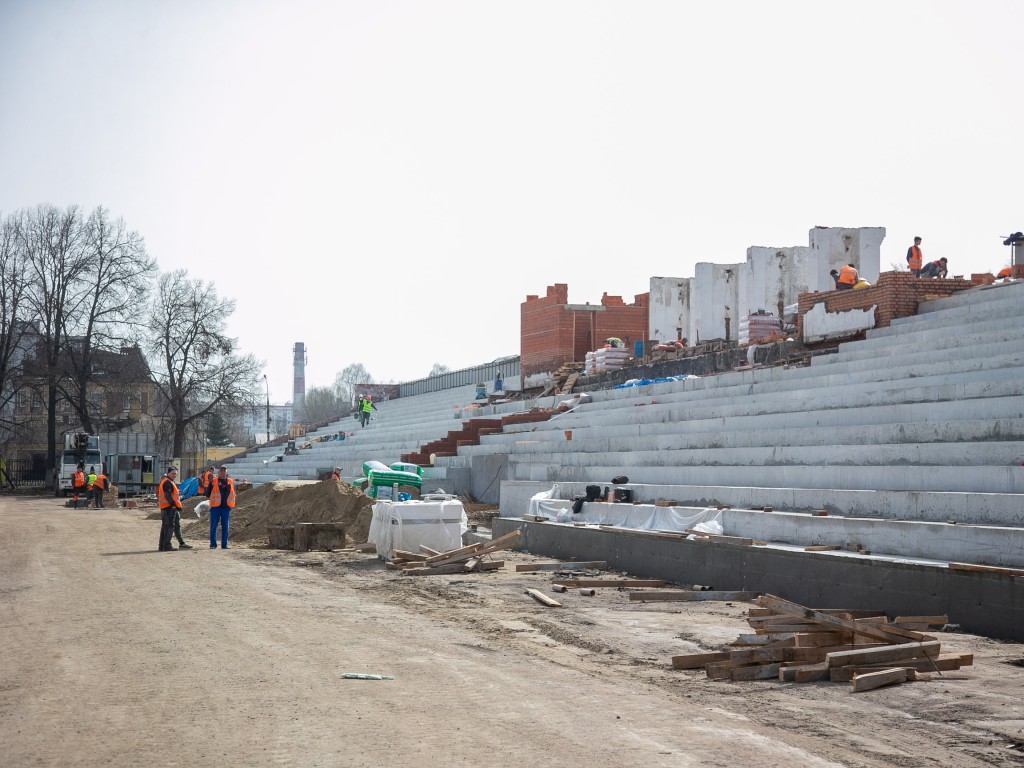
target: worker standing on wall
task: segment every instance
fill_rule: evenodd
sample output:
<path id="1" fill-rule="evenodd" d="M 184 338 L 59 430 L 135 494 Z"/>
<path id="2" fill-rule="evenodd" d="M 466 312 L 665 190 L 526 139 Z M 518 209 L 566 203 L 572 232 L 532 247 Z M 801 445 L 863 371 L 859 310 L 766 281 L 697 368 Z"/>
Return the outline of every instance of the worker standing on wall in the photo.
<path id="1" fill-rule="evenodd" d="M 906 258 L 909 270 L 915 277 L 919 277 L 923 264 L 923 255 L 920 246 L 922 238 L 916 235 L 913 245 L 908 248 L 907 254 Z"/>
<path id="2" fill-rule="evenodd" d="M 842 267 L 839 272 L 839 275 L 836 281 L 836 288 L 839 290 L 851 290 L 858 281 L 858 273 L 852 262 Z"/>

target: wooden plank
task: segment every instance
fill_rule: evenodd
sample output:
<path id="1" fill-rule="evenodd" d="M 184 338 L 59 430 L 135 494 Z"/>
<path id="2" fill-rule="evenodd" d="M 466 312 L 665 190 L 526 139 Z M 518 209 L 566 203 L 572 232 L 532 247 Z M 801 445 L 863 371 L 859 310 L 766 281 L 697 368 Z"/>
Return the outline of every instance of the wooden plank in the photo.
<path id="1" fill-rule="evenodd" d="M 980 572 L 1016 576 L 1024 576 L 1024 569 L 1010 568 L 954 562 L 949 562 L 949 570 Z"/>
<path id="2" fill-rule="evenodd" d="M 365 553 L 376 553 L 377 549 L 376 544 L 371 542 L 366 542 L 366 543 L 355 545 L 353 548 L 354 550 Z"/>
<path id="3" fill-rule="evenodd" d="M 794 682 L 798 683 L 803 683 L 819 681 L 827 681 L 829 678 L 829 671 L 826 664 L 822 663 L 814 665 L 807 665 L 803 667 L 798 667 Z"/>
<path id="4" fill-rule="evenodd" d="M 929 626 L 942 626 L 949 623 L 949 619 L 947 615 L 928 615 L 926 616 L 897 616 L 892 623 L 896 625 L 911 624 L 923 624 Z"/>
<path id="5" fill-rule="evenodd" d="M 898 645 L 892 645 L 875 648 L 838 651 L 828 653 L 827 660 L 830 667 L 836 667 L 890 662 L 904 658 L 938 657 L 941 644 L 937 641 L 922 643 L 909 643 Z"/>
<path id="6" fill-rule="evenodd" d="M 795 633 L 779 633 L 775 634 L 741 634 L 729 645 L 736 646 L 763 646 L 781 640 L 800 637 Z"/>
<path id="7" fill-rule="evenodd" d="M 764 595 L 756 600 L 761 607 L 768 607 L 779 611 L 793 614 L 831 628 L 837 628 L 855 632 L 885 642 L 891 642 L 891 635 L 884 634 L 878 627 L 860 623 L 816 611 L 772 595 Z"/>
<path id="8" fill-rule="evenodd" d="M 535 589 L 528 589 L 524 592 L 538 602 L 548 607 L 562 607 L 562 604 L 540 591 Z"/>
<path id="9" fill-rule="evenodd" d="M 442 575 L 447 575 L 459 573 L 463 573 L 465 568 L 465 564 L 460 562 L 436 566 L 412 567 L 402 569 L 402 575 L 407 576 Z"/>
<path id="10" fill-rule="evenodd" d="M 428 558 L 425 562 L 431 565 L 441 565 L 468 559 L 474 555 L 481 555 L 508 548 L 515 545 L 518 541 L 520 536 L 520 530 L 515 530 L 488 543 L 480 543 L 449 552 L 444 553 L 440 556 Z M 437 557 L 443 558 L 438 561 Z"/>
<path id="11" fill-rule="evenodd" d="M 737 668 L 731 671 L 730 678 L 735 681 L 744 681 L 770 679 L 777 679 L 782 664 L 776 663 L 771 663 Z"/>
<path id="12" fill-rule="evenodd" d="M 751 601 L 762 593 L 745 591 L 703 591 L 681 590 L 659 590 L 653 591 L 631 592 L 628 598 L 632 601 Z"/>
<path id="13" fill-rule="evenodd" d="M 396 560 L 415 561 L 422 561 L 426 559 L 427 555 L 419 553 L 395 549 L 396 550 L 392 550 L 391 557 L 392 561 Z"/>
<path id="14" fill-rule="evenodd" d="M 730 679 L 733 670 L 739 668 L 747 666 L 762 666 L 757 664 L 745 664 L 728 660 L 718 662 L 713 662 L 705 665 L 705 671 L 708 678 L 713 680 Z"/>
<path id="15" fill-rule="evenodd" d="M 557 578 L 552 580 L 552 583 L 559 583 L 571 587 L 621 587 L 652 588 L 664 586 L 665 580 L 623 579 L 583 579 Z"/>
<path id="16" fill-rule="evenodd" d="M 943 654 L 935 659 L 922 658 L 918 659 L 903 659 L 886 664 L 870 665 L 855 665 L 840 667 L 830 667 L 829 678 L 832 682 L 849 682 L 857 674 L 876 671 L 898 667 L 913 669 L 924 672 L 940 671 L 941 672 L 958 670 L 964 666 L 970 666 L 970 659 L 967 664 L 962 662 L 959 654 Z"/>
<path id="17" fill-rule="evenodd" d="M 813 545 L 811 546 L 805 546 L 802 551 L 809 552 L 839 551 L 842 547 L 835 545 Z"/>
<path id="18" fill-rule="evenodd" d="M 570 562 L 550 562 L 517 564 L 515 568 L 516 572 L 526 572 L 550 570 L 567 570 L 590 569 L 607 569 L 607 561 L 594 561 L 580 562 L 572 561 Z"/>
<path id="19" fill-rule="evenodd" d="M 851 691 L 858 692 L 876 689 L 884 686 L 906 682 L 910 671 L 905 668 L 894 668 L 855 676 L 851 681 Z"/>
<path id="20" fill-rule="evenodd" d="M 730 654 L 727 652 L 709 652 L 702 653 L 673 656 L 671 660 L 673 669 L 701 669 L 708 663 L 724 661 L 728 660 Z"/>
<path id="21" fill-rule="evenodd" d="M 464 563 L 464 569 L 468 572 L 472 572 L 479 569 L 482 562 L 481 557 L 472 557 Z"/>
<path id="22" fill-rule="evenodd" d="M 433 556 L 428 556 L 424 559 L 427 565 L 442 565 L 457 559 L 466 559 L 474 555 L 485 546 L 484 542 L 478 542 L 467 546 Z"/>
<path id="23" fill-rule="evenodd" d="M 437 556 L 443 554 L 442 552 L 433 549 L 421 544 L 419 548 L 422 553 L 427 556 Z"/>

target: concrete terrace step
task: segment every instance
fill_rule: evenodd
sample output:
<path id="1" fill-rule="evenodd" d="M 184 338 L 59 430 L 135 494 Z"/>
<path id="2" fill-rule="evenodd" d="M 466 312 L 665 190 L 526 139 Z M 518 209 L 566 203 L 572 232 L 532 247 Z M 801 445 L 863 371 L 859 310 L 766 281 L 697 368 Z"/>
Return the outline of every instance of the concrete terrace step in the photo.
<path id="1" fill-rule="evenodd" d="M 924 467 L 957 463 L 966 473 L 969 468 L 989 466 L 1015 466 L 1024 480 L 1024 469 L 1017 466 L 1024 451 L 1024 441 L 984 442 L 867 444 L 860 445 L 758 446 L 743 447 L 673 448 L 662 445 L 652 449 L 624 450 L 601 450 L 601 441 L 583 441 L 576 451 L 550 450 L 556 443 L 540 443 L 535 451 L 517 450 L 511 461 L 542 464 L 553 470 L 571 470 L 597 463 L 617 466 L 628 475 L 634 467 L 675 467 L 681 470 L 723 466 L 746 467 L 783 467 L 789 470 L 805 467 L 902 467 L 907 472 L 915 472 Z"/>
<path id="2" fill-rule="evenodd" d="M 846 426 L 828 425 L 810 427 L 797 425 L 779 428 L 744 428 L 736 426 L 728 431 L 679 432 L 674 424 L 632 425 L 600 428 L 588 427 L 573 430 L 571 440 L 565 439 L 563 431 L 536 432 L 530 438 L 518 439 L 514 435 L 490 436 L 481 445 L 460 447 L 458 455 L 469 456 L 508 452 L 512 448 L 518 455 L 548 451 L 559 452 L 588 452 L 662 450 L 696 450 L 727 447 L 736 448 L 778 446 L 825 446 L 839 443 L 843 445 L 867 445 L 981 442 L 992 443 L 1024 440 L 1024 417 L 1013 419 L 977 419 L 940 422 L 898 422 L 890 424 L 865 423 Z"/>
<path id="3" fill-rule="evenodd" d="M 922 466 L 909 471 L 907 467 L 873 467 L 869 470 L 856 466 L 818 465 L 784 466 L 636 466 L 630 467 L 627 476 L 636 483 L 668 485 L 672 484 L 806 488 L 918 492 L 922 491 L 976 493 L 1024 493 L 1024 470 L 1016 466 L 980 467 L 964 468 L 958 465 Z M 521 457 L 509 456 L 509 479 L 539 481 L 553 483 L 574 482 L 593 483 L 622 474 L 623 466 L 604 463 L 582 466 L 564 467 L 525 460 Z"/>
<path id="4" fill-rule="evenodd" d="M 871 359 L 876 360 L 895 358 L 901 359 L 910 354 L 932 353 L 932 359 L 953 350 L 963 355 L 964 348 L 971 349 L 973 356 L 993 354 L 1019 354 L 1024 348 L 1024 341 L 1016 327 L 1004 327 L 998 330 L 952 336 L 943 329 L 934 329 L 912 341 L 893 341 L 887 344 L 878 342 L 855 342 L 842 346 L 837 355 L 821 356 L 812 359 L 812 367 L 820 360 L 818 366 Z"/>
<path id="5" fill-rule="evenodd" d="M 766 505 L 781 511 L 804 512 L 825 508 L 829 513 L 874 518 L 966 523 L 1024 527 L 1024 494 L 905 491 L 822 489 L 740 486 L 713 486 L 678 483 L 648 484 L 636 482 L 630 477 L 635 502 L 651 503 L 660 499 L 669 499 L 681 506 L 705 507 L 723 503 L 738 508 L 762 509 Z M 566 499 L 585 494 L 586 482 L 510 481 L 502 482 L 500 509 L 503 517 L 518 517 L 527 512 L 529 500 L 533 495 L 555 488 L 558 497 Z M 592 480 L 603 488 L 609 482 Z"/>

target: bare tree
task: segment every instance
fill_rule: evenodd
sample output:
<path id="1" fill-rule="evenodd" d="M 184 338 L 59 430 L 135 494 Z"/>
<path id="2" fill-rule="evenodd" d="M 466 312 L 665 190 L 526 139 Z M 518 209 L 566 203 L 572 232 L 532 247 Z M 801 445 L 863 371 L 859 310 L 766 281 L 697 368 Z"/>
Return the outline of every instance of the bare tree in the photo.
<path id="1" fill-rule="evenodd" d="M 351 410 L 351 402 L 347 399 L 339 397 L 335 389 L 326 387 L 314 387 L 306 392 L 304 403 L 304 420 L 310 424 L 318 424 L 340 419 Z"/>
<path id="2" fill-rule="evenodd" d="M 96 350 L 118 351 L 126 342 L 126 334 L 130 333 L 138 307 L 143 306 L 157 270 L 155 261 L 147 255 L 142 237 L 136 231 L 129 231 L 123 219 L 111 220 L 108 211 L 101 206 L 96 208 L 83 224 L 80 242 L 85 265 L 80 281 L 80 291 L 73 297 L 75 302 L 65 319 L 65 337 L 78 343 L 68 343 L 68 366 L 72 378 L 65 394 L 78 416 L 83 429 L 87 432 L 95 432 L 87 390 L 94 377 Z"/>
<path id="3" fill-rule="evenodd" d="M 451 371 L 450 367 L 439 363 L 434 363 L 427 377 L 431 377 L 447 373 Z"/>
<path id="4" fill-rule="evenodd" d="M 43 381 L 46 392 L 47 426 L 47 461 L 48 475 L 56 465 L 56 420 L 58 393 L 64 374 L 61 364 L 66 345 L 65 333 L 70 313 L 77 304 L 81 282 L 88 263 L 81 249 L 82 217 L 77 205 L 61 210 L 45 203 L 26 213 L 19 239 L 27 262 L 28 287 L 27 297 L 33 317 L 38 324 L 39 342 L 36 356 L 42 369 L 37 372 Z"/>
<path id="5" fill-rule="evenodd" d="M 258 381 L 263 365 L 252 356 L 236 354 L 236 341 L 225 335 L 226 318 L 234 312 L 235 301 L 219 298 L 213 285 L 199 280 L 189 280 L 186 270 L 177 270 L 160 276 L 147 319 L 147 345 L 155 382 L 173 426 L 172 451 L 176 457 L 183 453 L 188 428 L 222 405 L 253 405 L 259 394 Z"/>
<path id="6" fill-rule="evenodd" d="M 345 367 L 335 378 L 334 387 L 335 392 L 339 399 L 350 406 L 354 405 L 357 386 L 361 384 L 374 383 L 374 379 L 361 363 L 354 363 Z"/>
<path id="7" fill-rule="evenodd" d="M 24 213 L 19 212 L 5 217 L 0 223 L 0 440 L 5 442 L 12 437 L 16 426 L 13 417 L 13 409 L 15 394 L 14 381 L 17 377 L 26 351 L 23 342 L 29 326 L 25 319 L 26 311 L 26 265 L 24 252 L 21 246 L 22 231 L 25 221 Z"/>

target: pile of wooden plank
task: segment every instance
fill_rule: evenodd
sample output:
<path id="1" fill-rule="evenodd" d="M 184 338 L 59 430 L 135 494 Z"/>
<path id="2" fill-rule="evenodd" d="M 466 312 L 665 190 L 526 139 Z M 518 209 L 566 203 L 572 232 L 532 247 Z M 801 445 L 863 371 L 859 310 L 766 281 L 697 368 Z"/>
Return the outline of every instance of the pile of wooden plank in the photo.
<path id="1" fill-rule="evenodd" d="M 393 550 L 387 568 L 401 570 L 402 575 L 445 575 L 495 570 L 504 567 L 504 562 L 488 559 L 490 553 L 514 547 L 518 542 L 521 533 L 517 530 L 488 542 L 480 542 L 460 548 L 444 552 L 438 552 L 422 546 L 421 551 L 416 553 L 400 550 Z"/>
<path id="2" fill-rule="evenodd" d="M 704 669 L 710 679 L 745 680 L 774 679 L 797 683 L 817 681 L 850 682 L 854 692 L 918 679 L 920 673 L 956 670 L 973 664 L 973 654 L 941 653 L 940 641 L 917 630 L 948 622 L 945 616 L 898 617 L 892 622 L 878 612 L 841 610 L 813 610 L 772 595 L 757 597 L 758 608 L 751 609 L 748 620 L 755 634 L 741 634 L 727 652 L 691 654 L 673 657 L 672 664 L 675 669 Z"/>

